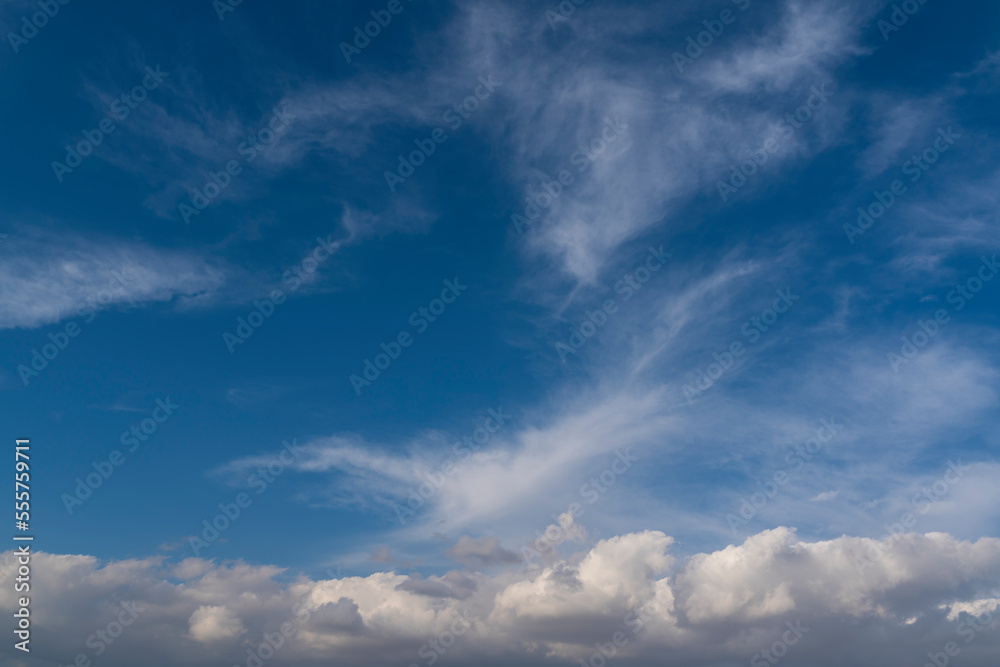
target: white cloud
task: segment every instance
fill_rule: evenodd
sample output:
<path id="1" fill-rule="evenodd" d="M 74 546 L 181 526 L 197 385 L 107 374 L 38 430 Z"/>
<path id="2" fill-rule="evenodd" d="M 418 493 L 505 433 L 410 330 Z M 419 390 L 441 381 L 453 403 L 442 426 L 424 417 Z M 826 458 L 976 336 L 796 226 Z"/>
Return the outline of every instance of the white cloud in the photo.
<path id="1" fill-rule="evenodd" d="M 145 304 L 204 296 L 214 293 L 225 284 L 231 272 L 225 265 L 189 252 L 157 249 L 140 243 L 108 239 L 85 238 L 72 234 L 59 235 L 26 230 L 9 239 L 0 258 L 0 328 L 33 328 L 53 323 L 68 317 L 89 317 L 89 313 L 113 306 L 138 307 Z"/>
<path id="2" fill-rule="evenodd" d="M 789 111 L 803 102 L 811 86 L 831 82 L 833 67 L 857 53 L 858 20 L 849 9 L 830 3 L 755 6 L 749 11 L 771 12 L 779 27 L 751 46 L 729 35 L 720 60 L 707 54 L 679 78 L 672 67 L 636 66 L 632 60 L 603 59 L 596 55 L 614 49 L 621 39 L 621 21 L 579 16 L 587 28 L 566 33 L 556 49 L 547 41 L 518 54 L 498 54 L 514 19 L 486 3 L 470 3 L 456 22 L 460 33 L 481 30 L 471 62 L 498 71 L 505 82 L 504 95 L 509 104 L 504 118 L 492 119 L 492 136 L 507 143 L 509 177 L 521 193 L 513 213 L 525 214 L 522 198 L 541 191 L 543 181 L 551 181 L 561 169 L 568 169 L 575 179 L 523 236 L 511 235 L 548 268 L 555 257 L 570 279 L 586 284 L 596 281 L 624 244 L 659 227 L 666 238 L 695 227 L 698 221 L 681 219 L 677 213 L 691 197 L 703 191 L 716 198 L 716 180 L 728 177 L 728 168 L 747 149 L 756 149 L 775 134 L 775 125 L 786 112 L 784 99 L 765 108 L 759 104 L 759 89 L 765 82 L 796 101 Z M 807 129 L 785 144 L 766 169 L 773 173 L 780 163 L 804 153 L 813 153 L 840 139 L 824 131 L 825 125 L 838 125 L 843 120 L 836 110 L 844 97 L 838 93 Z M 580 172 L 570 159 L 574 151 L 596 139 L 608 117 L 629 125 L 625 134 Z M 661 30 L 683 45 L 683 26 L 672 25 Z M 552 276 L 530 276 L 532 283 L 546 287 Z M 653 14 L 648 24 L 671 21 Z M 820 135 L 820 141 L 808 140 L 806 133 Z M 767 183 L 764 172 L 756 182 Z"/>
<path id="3" fill-rule="evenodd" d="M 960 612 L 981 613 L 997 607 L 997 600 L 984 594 L 1000 585 L 1000 540 L 960 541 L 943 533 L 909 534 L 884 545 L 883 557 L 859 574 L 854 562 L 870 553 L 875 541 L 847 536 L 823 542 L 801 542 L 792 531 L 783 528 L 754 535 L 742 544 L 677 562 L 671 552 L 673 538 L 654 530 L 623 534 L 598 541 L 578 555 L 546 565 L 506 570 L 493 575 L 471 572 L 428 578 L 431 588 L 414 584 L 422 579 L 388 572 L 316 581 L 300 576 L 291 579 L 278 568 L 232 563 L 184 565 L 189 581 L 171 582 L 173 566 L 156 559 L 104 563 L 90 557 L 36 553 L 32 562 L 37 578 L 48 583 L 33 596 L 35 630 L 46 639 L 38 655 L 69 656 L 88 651 L 84 639 L 118 616 L 123 600 L 138 611 L 137 619 L 101 657 L 103 665 L 205 665 L 239 663 L 286 622 L 297 628 L 268 664 L 306 666 L 325 664 L 334 656 L 347 664 L 419 663 L 418 650 L 466 618 L 468 629 L 442 657 L 442 664 L 558 664 L 557 659 L 580 659 L 620 630 L 631 638 L 621 652 L 639 665 L 661 664 L 665 651 L 688 664 L 706 665 L 746 660 L 789 620 L 799 619 L 810 628 L 810 641 L 796 648 L 800 659 L 820 667 L 843 664 L 825 645 L 839 636 L 841 624 L 863 622 L 877 633 L 856 638 L 872 660 L 889 667 L 911 664 L 894 650 L 911 626 L 946 637 Z M 12 613 L 16 594 L 7 586 L 0 593 L 0 610 Z M 978 640 L 984 649 L 1000 644 L 989 632 Z M 462 594 L 436 595 L 443 585 Z M 684 657 L 708 645 L 697 657 Z"/>
<path id="4" fill-rule="evenodd" d="M 190 635 L 196 640 L 203 643 L 210 643 L 234 639 L 247 631 L 236 616 L 224 606 L 206 606 L 197 607 L 189 620 Z"/>
<path id="5" fill-rule="evenodd" d="M 804 78 L 826 77 L 828 67 L 850 56 L 860 55 L 866 52 L 857 42 L 864 17 L 858 14 L 859 5 L 821 2 L 799 2 L 794 0 L 786 3 L 783 17 L 751 47 L 738 46 L 731 49 L 726 58 L 706 65 L 705 82 L 715 88 L 729 91 L 786 90 L 794 83 Z M 758 4 L 753 11 L 765 11 L 766 5 Z"/>
<path id="6" fill-rule="evenodd" d="M 452 530 L 509 521 L 514 517 L 534 517 L 541 502 L 554 493 L 579 496 L 580 482 L 611 465 L 622 469 L 615 475 L 627 475 L 634 464 L 614 464 L 619 450 L 632 457 L 631 448 L 641 446 L 663 433 L 671 420 L 662 415 L 661 397 L 656 391 L 642 396 L 624 392 L 587 403 L 585 408 L 568 413 L 539 428 L 506 426 L 477 454 L 468 448 L 454 452 L 451 440 L 438 433 L 422 434 L 401 451 L 383 451 L 354 436 L 323 438 L 308 443 L 291 468 L 306 473 L 328 473 L 330 496 L 303 493 L 308 501 L 340 504 L 360 493 L 390 507 L 395 503 L 405 506 L 410 492 L 417 493 L 421 485 L 428 486 L 430 478 L 440 478 L 443 483 L 433 485 L 433 494 L 410 525 L 427 526 L 444 520 Z M 220 471 L 237 477 L 266 461 L 266 457 L 247 457 L 227 464 Z M 447 475 L 441 472 L 443 461 L 454 466 Z M 387 509 L 387 513 L 396 518 L 394 509 Z"/>
<path id="7" fill-rule="evenodd" d="M 958 620 L 963 613 L 975 616 L 981 616 L 994 613 L 1000 606 L 1000 599 L 996 598 L 989 598 L 984 599 L 940 605 L 940 608 L 948 610 L 947 620 L 954 621 Z"/>

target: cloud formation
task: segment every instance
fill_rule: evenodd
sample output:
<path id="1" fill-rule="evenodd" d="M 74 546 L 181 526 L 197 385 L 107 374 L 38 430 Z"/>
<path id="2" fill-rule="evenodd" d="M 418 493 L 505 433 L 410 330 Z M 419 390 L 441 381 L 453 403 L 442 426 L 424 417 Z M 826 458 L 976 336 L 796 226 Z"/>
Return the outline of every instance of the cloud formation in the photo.
<path id="1" fill-rule="evenodd" d="M 293 577 L 276 568 L 190 559 L 175 567 L 156 560 L 105 562 L 90 557 L 38 553 L 34 560 L 38 578 L 48 583 L 36 593 L 39 658 L 58 660 L 91 652 L 86 639 L 117 616 L 124 602 L 138 610 L 136 621 L 103 650 L 102 665 L 242 664 L 283 627 L 295 629 L 273 652 L 269 665 L 325 665 L 334 650 L 346 664 L 420 663 L 432 652 L 445 664 L 501 664 L 514 658 L 526 665 L 548 665 L 588 658 L 596 647 L 622 632 L 629 641 L 614 647 L 617 657 L 668 664 L 711 665 L 745 661 L 780 638 L 788 622 L 806 629 L 806 638 L 795 649 L 796 660 L 821 667 L 843 664 L 827 647 L 851 625 L 863 624 L 871 630 L 857 635 L 857 652 L 886 667 L 909 665 L 921 657 L 897 650 L 917 634 L 960 642 L 966 652 L 983 657 L 1000 646 L 995 632 L 979 632 L 966 644 L 957 633 L 972 623 L 995 627 L 1000 565 L 1000 540 L 960 541 L 944 533 L 906 534 L 889 546 L 878 563 L 860 573 L 855 563 L 870 553 L 876 541 L 851 536 L 816 542 L 803 542 L 787 527 L 758 533 L 740 544 L 678 562 L 671 554 L 673 539 L 656 529 L 602 539 L 574 556 L 545 565 L 511 567 L 490 575 L 475 570 L 426 580 L 388 572 L 326 580 Z M 0 609 L 14 610 L 13 592 L 0 593 Z"/>
<path id="2" fill-rule="evenodd" d="M 84 316 L 112 306 L 138 307 L 150 303 L 197 298 L 212 294 L 224 286 L 233 271 L 224 264 L 190 252 L 164 250 L 140 243 L 108 239 L 86 239 L 74 234 L 59 235 L 33 231 L 9 238 L 0 260 L 0 328 L 33 328 L 57 322 L 64 318 Z"/>

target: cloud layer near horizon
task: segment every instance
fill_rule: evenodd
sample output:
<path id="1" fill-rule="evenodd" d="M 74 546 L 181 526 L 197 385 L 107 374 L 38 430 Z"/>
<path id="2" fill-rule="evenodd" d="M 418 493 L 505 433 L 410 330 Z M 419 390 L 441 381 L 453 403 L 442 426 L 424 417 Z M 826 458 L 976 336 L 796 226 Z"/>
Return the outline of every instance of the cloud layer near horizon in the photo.
<path id="1" fill-rule="evenodd" d="M 961 541 L 943 533 L 905 534 L 880 541 L 849 537 L 811 543 L 800 541 L 793 530 L 780 528 L 753 535 L 741 544 L 678 562 L 671 554 L 673 539 L 655 529 L 603 539 L 569 558 L 484 572 L 465 570 L 423 580 L 391 572 L 314 581 L 277 568 L 191 558 L 170 565 L 157 558 L 106 563 L 90 556 L 35 553 L 34 608 L 38 657 L 69 662 L 80 652 L 107 665 L 193 665 L 243 664 L 269 638 L 280 645 L 268 665 L 327 665 L 332 653 L 342 665 L 427 663 L 432 654 L 441 665 L 557 664 L 589 660 L 597 644 L 620 643 L 615 652 L 622 663 L 659 656 L 657 664 L 700 665 L 745 664 L 758 652 L 790 638 L 788 627 L 798 628 L 799 637 L 787 647 L 789 664 L 840 665 L 846 656 L 828 649 L 850 632 L 853 646 L 847 651 L 862 662 L 890 667 L 922 663 L 922 652 L 906 646 L 934 637 L 959 644 L 968 664 L 979 664 L 1000 646 L 995 612 L 1000 604 L 1000 539 Z M 16 608 L 12 590 L 0 592 L 0 607 L 8 614 Z M 279 638 L 284 623 L 288 639 Z"/>

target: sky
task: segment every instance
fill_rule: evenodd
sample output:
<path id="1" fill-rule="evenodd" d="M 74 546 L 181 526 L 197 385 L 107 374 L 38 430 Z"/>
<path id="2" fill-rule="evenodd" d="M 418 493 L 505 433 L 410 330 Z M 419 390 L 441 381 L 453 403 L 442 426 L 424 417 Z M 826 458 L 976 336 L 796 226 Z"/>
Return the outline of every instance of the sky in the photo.
<path id="1" fill-rule="evenodd" d="M 0 663 L 14 667 L 78 665 L 371 665 L 684 666 L 996 664 L 1000 599 L 1000 279 L 999 194 L 1000 6 L 989 2 L 837 0 L 341 2 L 12 0 L 0 5 L 3 159 L 0 189 L 0 413 L 8 442 L 31 439 L 32 621 L 30 654 L 4 642 Z M 13 546 L 0 556 L 0 609 L 17 611 Z"/>

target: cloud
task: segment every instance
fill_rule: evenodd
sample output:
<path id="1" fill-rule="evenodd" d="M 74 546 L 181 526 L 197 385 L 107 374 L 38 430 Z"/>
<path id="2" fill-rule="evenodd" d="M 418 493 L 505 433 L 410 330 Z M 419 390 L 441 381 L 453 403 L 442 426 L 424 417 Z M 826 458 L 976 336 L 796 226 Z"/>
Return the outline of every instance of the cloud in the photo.
<path id="1" fill-rule="evenodd" d="M 729 34 L 716 54 L 704 56 L 679 77 L 671 66 L 651 65 L 650 61 L 669 61 L 669 52 L 648 53 L 643 47 L 620 51 L 623 25 L 637 27 L 618 16 L 580 13 L 572 30 L 562 31 L 559 40 L 539 39 L 529 48 L 507 53 L 510 33 L 525 30 L 531 18 L 500 10 L 495 3 L 466 3 L 451 33 L 462 35 L 463 61 L 504 79 L 505 114 L 485 121 L 492 138 L 504 145 L 509 182 L 518 193 L 508 214 L 530 215 L 525 199 L 539 202 L 543 209 L 522 236 L 512 231 L 511 237 L 540 268 L 524 281 L 543 291 L 561 279 L 593 285 L 627 242 L 659 229 L 666 239 L 695 227 L 698 221 L 680 216 L 686 204 L 703 191 L 717 197 L 716 183 L 745 151 L 762 146 L 784 114 L 803 103 L 811 86 L 833 81 L 833 68 L 861 52 L 858 47 L 860 20 L 851 7 L 828 2 L 759 4 L 747 11 L 766 12 L 761 22 L 778 25 L 752 44 Z M 825 128 L 842 124 L 845 95 L 836 95 L 804 132 L 785 143 L 766 170 L 772 174 L 801 154 L 814 154 L 841 140 Z M 646 30 L 656 35 L 656 43 L 685 45 L 684 13 L 643 8 Z M 544 201 L 546 187 L 564 168 L 573 178 L 549 204 Z M 615 142 L 604 142 L 607 123 L 627 128 Z M 778 94 L 762 104 L 759 92 L 765 87 Z M 550 272 L 552 259 L 558 260 L 562 275 Z"/>
<path id="2" fill-rule="evenodd" d="M 472 538 L 463 535 L 455 545 L 446 552 L 448 556 L 471 567 L 486 568 L 494 565 L 518 563 L 522 558 L 517 554 L 501 547 L 498 538 L 494 537 Z"/>
<path id="3" fill-rule="evenodd" d="M 120 614 L 122 600 L 140 611 L 136 620 L 101 657 L 102 665 L 240 664 L 285 622 L 296 629 L 268 664 L 311 667 L 328 663 L 332 656 L 350 665 L 416 662 L 419 647 L 449 632 L 459 618 L 468 618 L 468 630 L 442 658 L 442 664 L 523 664 L 535 667 L 584 658 L 619 631 L 630 638 L 619 654 L 638 665 L 671 664 L 709 665 L 743 661 L 778 638 L 789 620 L 809 628 L 808 640 L 796 647 L 798 659 L 819 667 L 842 665 L 844 652 L 830 649 L 846 625 L 864 624 L 874 632 L 857 634 L 853 650 L 864 650 L 871 661 L 890 667 L 903 667 L 913 661 L 894 648 L 915 631 L 927 640 L 929 650 L 955 636 L 955 623 L 965 614 L 982 614 L 996 608 L 1000 566 L 1000 540 L 961 541 L 943 533 L 909 534 L 882 544 L 882 557 L 859 573 L 855 563 L 872 553 L 876 540 L 846 536 L 819 542 L 801 541 L 791 529 L 781 528 L 754 535 L 741 544 L 678 561 L 671 553 L 674 539 L 655 529 L 618 535 L 593 543 L 581 553 L 542 567 L 532 566 L 486 575 L 478 571 L 425 578 L 386 573 L 322 580 L 287 576 L 281 569 L 234 563 L 212 564 L 198 576 L 182 583 L 170 580 L 174 566 L 156 560 L 103 562 L 91 557 L 36 553 L 32 560 L 36 574 L 49 583 L 33 597 L 40 660 L 89 652 L 84 639 Z M 1000 642 L 995 633 L 984 633 L 968 652 L 997 650 Z M 11 614 L 16 604 L 13 589 L 0 591 L 0 609 Z M 495 552 L 492 541 L 468 548 L 471 553 Z M 196 575 L 206 564 L 185 563 L 188 575 Z"/>
<path id="4" fill-rule="evenodd" d="M 796 82 L 804 78 L 826 77 L 828 68 L 850 56 L 860 55 L 867 52 L 858 42 L 866 11 L 859 14 L 860 3 L 800 2 L 793 0 L 786 3 L 784 15 L 751 46 L 741 44 L 732 48 L 725 58 L 706 65 L 705 83 L 713 88 L 733 92 L 749 92 L 764 88 L 770 91 L 787 89 Z M 760 11 L 767 6 L 760 4 L 754 10 Z"/>
<path id="5" fill-rule="evenodd" d="M 539 7 L 481 0 L 456 5 L 446 22 L 413 55 L 415 64 L 403 73 L 368 72 L 364 80 L 306 81 L 292 88 L 277 71 L 271 89 L 283 90 L 281 102 L 295 113 L 295 121 L 266 158 L 271 171 L 294 168 L 314 156 L 351 177 L 361 191 L 384 191 L 380 168 L 360 175 L 353 166 L 361 158 L 387 160 L 380 138 L 388 133 L 396 143 L 399 130 L 443 126 L 442 111 L 470 94 L 480 76 L 490 75 L 503 82 L 487 105 L 461 128 L 464 149 L 472 153 L 484 141 L 503 159 L 501 175 L 512 191 L 511 210 L 500 218 L 524 212 L 524 198 L 536 199 L 564 168 L 573 178 L 523 236 L 511 235 L 533 263 L 525 282 L 544 288 L 564 279 L 592 285 L 627 242 L 658 228 L 668 236 L 695 227 L 698 221 L 679 218 L 679 212 L 697 195 L 708 190 L 715 197 L 715 182 L 746 149 L 758 149 L 784 114 L 801 104 L 810 87 L 832 80 L 835 67 L 863 52 L 857 43 L 867 10 L 864 3 L 795 2 L 752 5 L 765 28 L 754 41 L 734 33 L 725 35 L 714 50 L 680 76 L 668 62 L 672 43 L 681 48 L 702 7 L 694 3 L 676 3 L 669 10 L 648 5 L 634 8 L 588 6 L 553 34 Z M 151 123 L 162 146 L 182 145 L 187 158 L 219 162 L 257 121 L 234 120 L 229 112 L 191 109 L 170 124 Z M 379 231 L 424 231 L 435 221 L 434 180 L 425 172 L 426 189 L 416 182 L 390 198 L 365 196 L 372 225 Z M 790 141 L 767 169 L 777 171 L 784 162 L 819 151 L 841 139 L 826 129 L 845 122 L 840 93 L 805 131 Z M 250 180 L 227 191 L 232 198 L 256 191 Z M 164 214 L 176 203 L 181 188 L 161 196 Z M 762 87 L 781 95 L 763 104 L 759 94 Z M 209 138 L 223 137 L 208 151 L 203 145 Z M 558 260 L 561 271 L 549 274 L 552 259 Z M 621 41 L 632 39 L 635 47 L 623 51 Z"/>
<path id="6" fill-rule="evenodd" d="M 959 619 L 963 613 L 978 617 L 994 613 L 1000 608 L 1000 599 L 996 598 L 985 599 L 941 605 L 941 609 L 948 609 L 947 619 L 950 621 L 955 621 Z"/>
<path id="7" fill-rule="evenodd" d="M 944 100 L 939 96 L 915 99 L 901 99 L 875 94 L 869 101 L 874 119 L 871 130 L 872 142 L 859 156 L 859 165 L 866 179 L 874 178 L 891 167 L 903 164 L 909 157 L 905 151 L 922 150 L 929 136 L 933 137 L 935 128 L 944 120 Z"/>
<path id="8" fill-rule="evenodd" d="M 20 235 L 9 243 L 0 260 L 0 329 L 37 327 L 113 306 L 140 307 L 151 303 L 198 298 L 215 293 L 225 285 L 232 272 L 224 263 L 213 261 L 191 252 L 165 250 L 134 242 L 34 232 Z"/>
<path id="9" fill-rule="evenodd" d="M 307 502 L 337 507 L 360 496 L 371 500 L 387 514 L 402 519 L 415 528 L 444 521 L 454 531 L 498 521 L 506 523 L 513 517 L 536 517 L 538 504 L 552 493 L 579 495 L 580 481 L 614 463 L 617 452 L 646 443 L 662 432 L 670 422 L 660 414 L 662 398 L 657 391 L 642 396 L 623 391 L 619 394 L 594 399 L 541 426 L 499 431 L 486 449 L 476 452 L 469 448 L 456 450 L 445 434 L 434 432 L 423 433 L 393 447 L 381 446 L 350 434 L 317 439 L 303 445 L 301 454 L 289 467 L 301 473 L 325 473 L 326 486 L 302 490 L 301 495 Z M 268 460 L 267 455 L 236 459 L 218 470 L 235 480 Z M 413 510 L 413 496 L 421 499 L 420 492 L 427 498 Z M 441 461 L 450 463 L 447 476 Z M 444 480 L 431 486 L 429 478 Z"/>
<path id="10" fill-rule="evenodd" d="M 230 610 L 223 606 L 200 606 L 189 618 L 190 634 L 195 640 L 204 643 L 210 643 L 234 639 L 247 631 L 238 619 Z"/>
<path id="11" fill-rule="evenodd" d="M 382 547 L 372 551 L 370 558 L 371 561 L 381 563 L 392 563 L 394 560 L 388 547 Z"/>
<path id="12" fill-rule="evenodd" d="M 397 586 L 395 590 L 402 590 L 421 595 L 437 598 L 447 598 L 466 599 L 478 588 L 475 580 L 458 571 L 450 571 L 442 576 L 432 576 L 425 579 L 418 573 L 411 573 L 408 579 Z"/>
<path id="13" fill-rule="evenodd" d="M 173 569 L 173 576 L 180 580 L 184 581 L 196 579 L 213 569 L 213 562 L 198 558 L 192 557 L 183 560 Z"/>
<path id="14" fill-rule="evenodd" d="M 341 597 L 335 602 L 325 602 L 318 607 L 312 615 L 309 627 L 319 632 L 355 635 L 362 634 L 365 630 L 365 624 L 360 614 L 358 605 L 352 600 L 346 597 Z"/>
<path id="15" fill-rule="evenodd" d="M 558 622 L 569 617 L 587 617 L 605 619 L 623 615 L 631 608 L 655 596 L 663 603 L 663 617 L 668 618 L 673 604 L 668 590 L 658 591 L 657 575 L 664 575 L 675 561 L 667 552 L 673 540 L 659 531 L 645 531 L 600 541 L 576 564 L 557 564 L 547 567 L 534 577 L 509 585 L 498 595 L 491 617 L 491 623 L 543 633 L 548 621 Z"/>
<path id="16" fill-rule="evenodd" d="M 712 553 L 695 556 L 677 582 L 678 599 L 687 618 L 694 623 L 712 620 L 752 620 L 795 613 L 893 617 L 921 610 L 961 581 L 972 583 L 988 580 L 986 569 L 1000 557 L 1000 539 L 985 538 L 976 542 L 960 542 L 943 533 L 909 534 L 881 544 L 868 538 L 843 538 L 811 544 L 796 541 L 792 531 L 777 528 L 751 537 L 743 544 Z"/>

